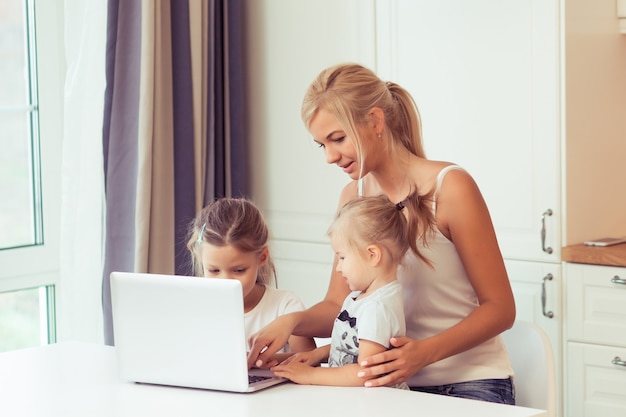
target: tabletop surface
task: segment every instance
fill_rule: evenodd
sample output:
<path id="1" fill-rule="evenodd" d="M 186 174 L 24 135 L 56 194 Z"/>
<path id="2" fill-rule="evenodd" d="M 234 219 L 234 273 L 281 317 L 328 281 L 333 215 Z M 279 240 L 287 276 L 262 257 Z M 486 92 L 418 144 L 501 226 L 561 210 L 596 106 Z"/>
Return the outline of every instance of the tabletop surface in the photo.
<path id="1" fill-rule="evenodd" d="M 60 344 L 0 353 L 0 391 L 2 399 L 1 408 L 12 416 L 70 417 L 75 416 L 182 416 L 237 416 L 271 417 L 296 415 L 300 417 L 394 415 L 403 415 L 408 412 L 415 416 L 514 417 L 546 416 L 545 411 L 387 388 L 341 387 L 309 386 L 286 383 L 254 393 L 245 394 L 133 383 L 119 380 L 114 347 L 78 342 L 65 342 Z"/>
<path id="2" fill-rule="evenodd" d="M 587 246 L 583 244 L 571 245 L 562 248 L 562 260 L 566 262 L 623 267 L 626 266 L 626 243 L 603 247 Z"/>

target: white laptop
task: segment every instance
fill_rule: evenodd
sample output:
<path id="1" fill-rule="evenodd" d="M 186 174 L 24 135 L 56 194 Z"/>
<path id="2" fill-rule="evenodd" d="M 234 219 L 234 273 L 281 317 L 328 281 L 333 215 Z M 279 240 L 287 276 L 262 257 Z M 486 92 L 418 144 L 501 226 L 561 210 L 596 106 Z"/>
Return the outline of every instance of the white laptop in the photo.
<path id="1" fill-rule="evenodd" d="M 115 345 L 120 376 L 125 380 L 143 383 L 239 392 L 251 392 L 281 383 L 287 379 L 275 377 L 271 371 L 259 369 L 247 370 L 247 346 L 244 324 L 243 300 L 241 283 L 237 280 L 138 273 L 111 272 L 111 295 Z"/>

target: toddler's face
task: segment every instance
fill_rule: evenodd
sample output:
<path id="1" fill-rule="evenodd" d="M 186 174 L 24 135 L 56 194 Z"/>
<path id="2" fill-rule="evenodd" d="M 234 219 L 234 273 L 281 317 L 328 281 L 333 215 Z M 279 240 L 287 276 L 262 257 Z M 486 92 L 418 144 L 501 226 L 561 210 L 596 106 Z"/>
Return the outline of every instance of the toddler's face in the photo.
<path id="1" fill-rule="evenodd" d="M 372 281 L 366 261 L 361 255 L 356 248 L 351 246 L 343 239 L 335 234 L 331 238 L 331 244 L 338 260 L 336 271 L 341 273 L 343 277 L 347 280 L 349 286 L 352 291 L 363 291 L 368 288 Z"/>

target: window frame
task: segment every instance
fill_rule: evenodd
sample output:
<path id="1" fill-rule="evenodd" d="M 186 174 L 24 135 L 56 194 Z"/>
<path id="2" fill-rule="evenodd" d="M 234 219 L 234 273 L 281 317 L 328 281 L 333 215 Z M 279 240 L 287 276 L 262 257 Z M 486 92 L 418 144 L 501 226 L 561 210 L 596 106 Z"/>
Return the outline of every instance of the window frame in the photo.
<path id="1" fill-rule="evenodd" d="M 40 287 L 46 287 L 48 330 L 53 332 L 49 336 L 49 341 L 54 341 L 54 330 L 57 326 L 55 320 L 54 293 L 59 293 L 60 279 L 60 234 L 61 212 L 61 172 L 64 108 L 63 103 L 63 92 L 65 69 L 63 35 L 63 2 L 26 0 L 34 13 L 35 39 L 28 42 L 36 46 L 35 68 L 39 125 L 37 129 L 39 133 L 38 143 L 34 144 L 34 149 L 39 151 L 39 169 L 35 168 L 34 174 L 40 177 L 40 189 L 43 243 L 39 245 L 0 249 L 0 292 L 12 291 Z"/>

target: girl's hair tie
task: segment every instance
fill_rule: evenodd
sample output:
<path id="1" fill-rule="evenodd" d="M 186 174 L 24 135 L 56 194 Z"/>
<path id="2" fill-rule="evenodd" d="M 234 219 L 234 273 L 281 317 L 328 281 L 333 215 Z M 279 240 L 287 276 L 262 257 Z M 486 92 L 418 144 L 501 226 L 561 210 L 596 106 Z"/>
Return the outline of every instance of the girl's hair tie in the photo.
<path id="1" fill-rule="evenodd" d="M 402 201 L 398 203 L 394 206 L 396 207 L 398 211 L 402 211 L 405 207 L 404 201 Z"/>
<path id="2" fill-rule="evenodd" d="M 203 240 L 203 236 L 206 225 L 206 223 L 204 223 L 201 228 L 197 239 L 197 243 L 200 244 L 201 244 Z"/>

